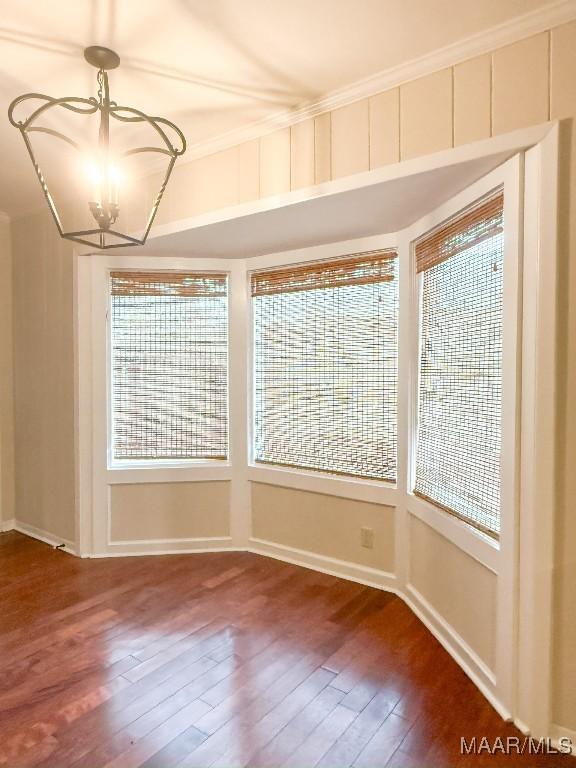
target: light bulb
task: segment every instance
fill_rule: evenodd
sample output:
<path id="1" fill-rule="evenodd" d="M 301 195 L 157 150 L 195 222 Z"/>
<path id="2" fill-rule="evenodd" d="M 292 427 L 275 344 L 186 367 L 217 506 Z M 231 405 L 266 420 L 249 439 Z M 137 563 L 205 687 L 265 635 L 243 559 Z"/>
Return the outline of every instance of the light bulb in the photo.
<path id="1" fill-rule="evenodd" d="M 122 182 L 122 175 L 116 166 L 112 165 L 112 164 L 108 166 L 108 174 L 107 172 L 108 180 L 109 202 L 113 204 L 118 204 L 119 192 L 119 187 Z"/>
<path id="2" fill-rule="evenodd" d="M 108 174 L 109 182 L 118 185 L 118 186 L 122 183 L 123 179 L 122 173 L 120 171 L 116 166 L 111 164 L 108 170 Z"/>
<path id="3" fill-rule="evenodd" d="M 92 201 L 99 204 L 118 204 L 119 188 L 124 180 L 123 175 L 116 165 L 111 163 L 104 166 L 96 162 L 90 160 L 85 163 L 85 168 L 86 174 L 92 186 Z"/>
<path id="4" fill-rule="evenodd" d="M 92 201 L 96 203 L 101 203 L 102 191 L 102 174 L 98 165 L 92 161 L 88 161 L 85 166 L 86 174 L 92 186 Z"/>

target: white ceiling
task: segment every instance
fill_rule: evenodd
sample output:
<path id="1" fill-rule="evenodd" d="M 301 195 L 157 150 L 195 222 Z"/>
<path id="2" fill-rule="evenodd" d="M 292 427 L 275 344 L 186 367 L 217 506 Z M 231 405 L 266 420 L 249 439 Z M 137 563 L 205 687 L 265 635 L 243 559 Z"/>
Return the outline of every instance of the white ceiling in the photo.
<path id="1" fill-rule="evenodd" d="M 275 114 L 319 99 L 323 95 L 549 4 L 551 0 L 75 0 L 0 0 L 0 114 L 5 115 L 10 100 L 29 90 L 55 96 L 95 96 L 95 71 L 84 62 L 81 51 L 90 43 L 113 47 L 122 57 L 122 67 L 110 74 L 113 100 L 174 121 L 183 129 L 190 146 Z M 0 121 L 0 210 L 14 215 L 41 204 L 41 191 L 19 134 L 4 117 Z"/>

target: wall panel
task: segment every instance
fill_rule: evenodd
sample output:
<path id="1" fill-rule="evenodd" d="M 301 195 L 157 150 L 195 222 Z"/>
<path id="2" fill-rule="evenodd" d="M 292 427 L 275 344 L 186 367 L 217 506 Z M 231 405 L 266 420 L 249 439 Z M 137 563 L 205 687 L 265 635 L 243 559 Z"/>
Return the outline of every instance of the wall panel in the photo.
<path id="1" fill-rule="evenodd" d="M 409 526 L 410 543 L 409 582 L 478 655 L 490 669 L 494 669 L 495 660 L 496 596 L 497 576 L 417 518 L 412 517 Z"/>
<path id="2" fill-rule="evenodd" d="M 164 540 L 228 536 L 230 532 L 229 512 L 230 504 L 230 482 L 196 482 L 117 484 L 110 486 L 111 542 L 123 541 Z"/>
<path id="3" fill-rule="evenodd" d="M 320 115 L 314 119 L 315 180 L 315 184 L 320 184 L 331 180 L 332 176 L 331 157 L 331 113 L 327 112 Z"/>
<path id="4" fill-rule="evenodd" d="M 400 92 L 399 87 L 370 98 L 369 103 L 370 159 L 370 169 L 400 161 Z"/>
<path id="5" fill-rule="evenodd" d="M 290 130 L 291 146 L 291 189 L 298 189 L 304 187 L 313 186 L 315 183 L 315 120 L 312 118 L 293 125 Z"/>
<path id="6" fill-rule="evenodd" d="M 498 50 L 493 55 L 493 133 L 497 134 L 544 122 L 549 118 L 549 33 L 543 33 Z"/>
<path id="7" fill-rule="evenodd" d="M 75 539 L 75 502 L 74 365 L 74 326 L 73 261 L 71 244 L 60 238 L 48 212 L 15 220 L 12 225 L 14 306 L 15 476 L 15 499 L 17 519 L 54 536 L 69 540 Z"/>
<path id="8" fill-rule="evenodd" d="M 14 415 L 13 382 L 13 332 L 12 311 L 13 307 L 12 284 L 12 250 L 9 220 L 0 214 L 0 523 L 14 519 Z"/>
<path id="9" fill-rule="evenodd" d="M 408 159 L 446 149 L 452 147 L 453 122 L 452 69 L 446 69 L 400 86 L 400 136 L 401 160 Z"/>
<path id="10" fill-rule="evenodd" d="M 286 128 L 264 136 L 260 140 L 260 194 L 262 198 L 273 195 L 282 194 L 290 191 L 290 172 L 291 168 L 290 151 L 290 128 Z"/>
<path id="11" fill-rule="evenodd" d="M 369 170 L 369 107 L 368 100 L 364 99 L 331 112 L 331 155 L 332 177 L 334 179 Z"/>
<path id="12" fill-rule="evenodd" d="M 239 202 L 242 203 L 257 199 L 260 197 L 260 180 L 259 176 L 260 154 L 260 143 L 258 139 L 245 143 L 239 146 Z"/>
<path id="13" fill-rule="evenodd" d="M 342 560 L 386 571 L 394 570 L 394 508 L 381 505 L 258 483 L 252 483 L 252 533 L 256 538 Z M 374 529 L 374 549 L 367 549 L 360 546 L 360 530 L 362 526 Z"/>
<path id="14" fill-rule="evenodd" d="M 465 62 L 454 67 L 454 142 L 455 146 L 489 138 L 491 134 L 491 68 L 492 64 L 490 55 L 484 55 Z"/>

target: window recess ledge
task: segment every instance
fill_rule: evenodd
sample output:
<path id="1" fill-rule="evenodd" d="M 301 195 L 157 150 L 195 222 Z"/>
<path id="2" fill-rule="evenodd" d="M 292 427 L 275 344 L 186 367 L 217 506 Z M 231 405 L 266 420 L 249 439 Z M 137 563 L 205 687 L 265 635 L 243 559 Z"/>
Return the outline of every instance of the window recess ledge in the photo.
<path id="1" fill-rule="evenodd" d="M 120 484 L 155 483 L 231 481 L 232 476 L 232 468 L 229 462 L 216 463 L 208 462 L 192 462 L 170 463 L 159 462 L 152 465 L 144 465 L 140 462 L 133 462 L 123 465 L 114 464 L 109 466 L 106 472 L 106 480 L 109 485 Z"/>
<path id="2" fill-rule="evenodd" d="M 407 509 L 408 513 L 420 520 L 491 571 L 497 574 L 499 572 L 500 552 L 499 543 L 458 518 L 409 492 L 407 496 Z"/>
<path id="3" fill-rule="evenodd" d="M 248 467 L 248 481 L 271 485 L 275 485 L 291 489 L 323 494 L 395 507 L 399 502 L 399 492 L 395 484 L 389 482 L 343 476 L 337 476 L 319 472 L 280 467 L 251 464 Z"/>

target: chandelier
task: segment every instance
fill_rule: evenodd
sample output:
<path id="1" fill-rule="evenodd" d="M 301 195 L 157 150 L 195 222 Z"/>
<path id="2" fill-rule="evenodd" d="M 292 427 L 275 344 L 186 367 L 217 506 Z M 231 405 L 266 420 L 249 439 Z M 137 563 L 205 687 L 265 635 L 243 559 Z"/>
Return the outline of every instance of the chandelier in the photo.
<path id="1" fill-rule="evenodd" d="M 98 96 L 86 98 L 76 97 L 55 98 L 35 93 L 23 94 L 10 104 L 8 112 L 9 120 L 21 133 L 47 202 L 61 237 L 86 245 L 102 249 L 144 244 L 149 232 L 177 158 L 185 152 L 186 142 L 183 134 L 172 122 L 160 117 L 152 117 L 137 109 L 120 105 L 110 99 L 107 71 L 118 67 L 121 59 L 113 50 L 99 46 L 91 46 L 84 50 L 85 61 L 97 68 Z M 13 113 L 24 101 L 34 106 L 27 117 L 18 121 Z"/>

